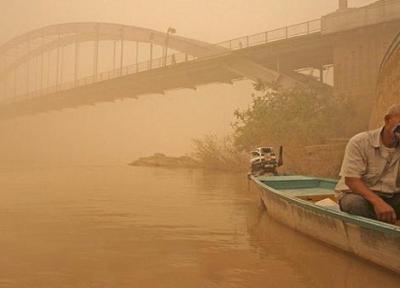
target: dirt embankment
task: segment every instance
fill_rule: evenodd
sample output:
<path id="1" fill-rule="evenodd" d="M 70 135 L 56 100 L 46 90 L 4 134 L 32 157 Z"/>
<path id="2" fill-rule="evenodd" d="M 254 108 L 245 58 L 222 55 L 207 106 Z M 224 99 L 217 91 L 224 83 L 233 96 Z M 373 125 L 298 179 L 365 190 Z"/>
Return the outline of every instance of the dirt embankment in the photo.
<path id="1" fill-rule="evenodd" d="M 342 140 L 335 143 L 329 143 L 320 145 L 306 146 L 294 148 L 292 147 L 288 148 L 284 154 L 284 166 L 278 170 L 283 173 L 298 174 L 309 176 L 313 176 L 326 178 L 337 179 L 339 178 L 339 173 L 344 154 L 345 147 L 347 143 L 347 140 Z"/>

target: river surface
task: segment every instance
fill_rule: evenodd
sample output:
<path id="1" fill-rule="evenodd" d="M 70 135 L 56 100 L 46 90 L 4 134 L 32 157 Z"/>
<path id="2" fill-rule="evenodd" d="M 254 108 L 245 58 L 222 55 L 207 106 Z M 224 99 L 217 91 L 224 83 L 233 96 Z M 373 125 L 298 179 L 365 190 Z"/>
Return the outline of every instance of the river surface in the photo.
<path id="1" fill-rule="evenodd" d="M 249 192 L 245 175 L 182 169 L 145 168 L 117 166 L 91 166 L 0 169 L 0 287 L 49 287 L 53 288 L 74 287 L 137 287 L 146 288 L 169 287 L 173 288 L 206 287 L 363 287 L 400 287 L 400 276 L 294 232 L 270 219 L 256 196 Z"/>

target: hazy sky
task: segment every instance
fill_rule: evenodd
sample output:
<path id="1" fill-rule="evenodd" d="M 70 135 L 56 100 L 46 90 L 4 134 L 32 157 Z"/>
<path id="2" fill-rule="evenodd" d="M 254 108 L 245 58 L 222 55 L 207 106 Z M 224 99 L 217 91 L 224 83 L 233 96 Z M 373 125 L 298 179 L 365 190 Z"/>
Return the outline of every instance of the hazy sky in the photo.
<path id="1" fill-rule="evenodd" d="M 0 0 L 1 19 L 0 40 L 3 42 L 15 36 L 33 29 L 48 25 L 57 23 L 90 21 L 111 22 L 139 26 L 164 31 L 170 26 L 175 27 L 178 34 L 210 42 L 218 42 L 244 35 L 256 33 L 290 24 L 294 24 L 310 20 L 333 11 L 337 8 L 338 0 L 165 0 L 47 0 Z M 349 6 L 357 6 L 375 2 L 370 0 L 349 0 Z"/>
<path id="2" fill-rule="evenodd" d="M 187 90 L 172 91 L 164 95 L 145 96 L 136 100 L 129 99 L 112 104 L 100 104 L 93 107 L 85 107 L 31 117 L 27 117 L 0 123 L 0 164 L 23 161 L 27 163 L 39 164 L 43 162 L 62 163 L 123 163 L 131 161 L 137 156 L 150 154 L 154 152 L 164 152 L 177 155 L 190 152 L 191 139 L 207 133 L 222 135 L 229 133 L 233 110 L 247 107 L 252 89 L 249 81 L 243 81 L 232 85 L 211 85 L 200 87 L 197 91 Z M 290 24 L 294 24 L 317 18 L 337 9 L 337 0 L 187 0 L 150 1 L 144 0 L 0 0 L 1 17 L 0 44 L 26 31 L 57 23 L 94 21 L 119 23 L 138 26 L 164 31 L 171 26 L 177 29 L 177 34 L 209 42 L 217 42 L 241 36 L 265 31 Z M 349 0 L 350 6 L 364 5 L 375 1 L 367 0 Z"/>

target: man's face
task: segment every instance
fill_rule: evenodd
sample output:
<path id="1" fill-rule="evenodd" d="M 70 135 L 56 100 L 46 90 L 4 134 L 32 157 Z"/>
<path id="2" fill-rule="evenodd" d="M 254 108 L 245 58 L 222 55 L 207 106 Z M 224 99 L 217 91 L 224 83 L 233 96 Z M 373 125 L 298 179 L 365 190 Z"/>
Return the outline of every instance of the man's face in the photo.
<path id="1" fill-rule="evenodd" d="M 400 126 L 400 114 L 395 114 L 397 115 L 388 116 L 385 122 L 385 128 L 391 133 L 393 133 L 393 131 L 399 124 Z"/>

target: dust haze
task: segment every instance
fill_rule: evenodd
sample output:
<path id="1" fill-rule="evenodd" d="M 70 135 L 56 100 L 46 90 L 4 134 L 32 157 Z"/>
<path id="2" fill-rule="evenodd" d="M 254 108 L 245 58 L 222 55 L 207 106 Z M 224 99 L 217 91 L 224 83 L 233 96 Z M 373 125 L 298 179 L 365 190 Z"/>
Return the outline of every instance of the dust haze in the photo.
<path id="1" fill-rule="evenodd" d="M 60 164 L 89 164 L 126 163 L 138 157 L 158 152 L 175 155 L 191 153 L 191 139 L 206 134 L 225 135 L 231 132 L 231 124 L 234 110 L 246 108 L 251 99 L 250 95 L 253 91 L 251 81 L 240 81 L 233 84 L 215 84 L 197 87 L 197 90 L 185 89 L 168 91 L 164 94 L 143 95 L 136 99 L 126 99 L 75 108 L 0 121 L 0 165 L 40 165 L 45 163 Z M 56 24 L 79 22 L 98 22 L 131 25 L 165 32 L 168 27 L 174 27 L 177 35 L 211 43 L 215 43 L 242 36 L 269 30 L 318 18 L 337 9 L 337 0 L 276 0 L 185 1 L 176 0 L 166 1 L 138 1 L 118 0 L 110 1 L 80 0 L 60 1 L 40 0 L 31 1 L 21 0 L 8 1 L 0 0 L 1 17 L 0 44 L 4 44 L 11 39 L 34 29 Z M 349 1 L 349 5 L 355 7 L 368 4 L 375 1 L 359 0 Z"/>

